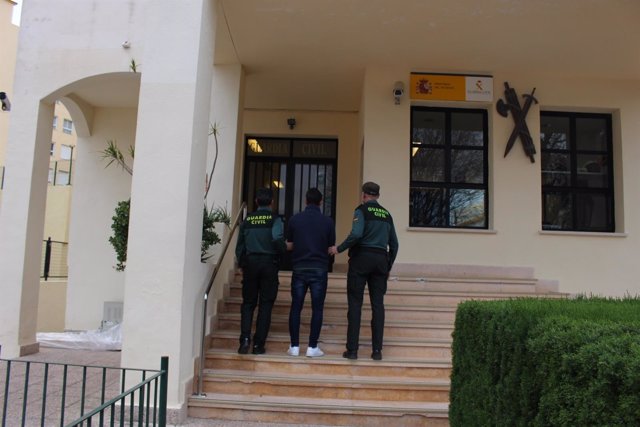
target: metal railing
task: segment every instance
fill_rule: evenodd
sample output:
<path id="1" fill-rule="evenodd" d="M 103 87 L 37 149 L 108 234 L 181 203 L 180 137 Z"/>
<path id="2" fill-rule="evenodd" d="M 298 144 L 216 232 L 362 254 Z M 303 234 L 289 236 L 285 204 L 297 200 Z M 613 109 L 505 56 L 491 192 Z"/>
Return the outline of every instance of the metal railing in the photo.
<path id="1" fill-rule="evenodd" d="M 68 267 L 67 263 L 68 251 L 68 242 L 53 241 L 50 236 L 48 239 L 43 241 L 41 269 L 42 274 L 40 277 L 46 281 L 49 277 L 54 278 L 64 278 L 68 277 Z"/>
<path id="2" fill-rule="evenodd" d="M 207 311 L 208 297 L 227 251 L 236 229 L 245 216 L 247 207 L 245 203 L 243 202 L 233 222 L 230 226 L 231 230 L 228 237 L 225 242 L 222 249 L 217 263 L 210 277 L 206 290 L 203 295 L 203 303 L 202 326 L 200 345 L 200 356 L 199 369 L 197 381 L 197 396 L 204 396 L 202 389 L 203 385 L 202 376 L 203 378 L 206 329 Z"/>
<path id="3" fill-rule="evenodd" d="M 34 425 L 87 426 L 123 425 L 152 426 L 166 427 L 168 368 L 168 357 L 162 357 L 160 370 L 147 370 L 15 360 L 0 359 L 0 394 L 2 398 L 1 427 Z M 136 385 L 125 390 L 127 374 L 139 375 L 140 379 Z M 116 397 L 108 399 L 108 395 Z M 65 419 L 73 420 L 65 423 Z"/>

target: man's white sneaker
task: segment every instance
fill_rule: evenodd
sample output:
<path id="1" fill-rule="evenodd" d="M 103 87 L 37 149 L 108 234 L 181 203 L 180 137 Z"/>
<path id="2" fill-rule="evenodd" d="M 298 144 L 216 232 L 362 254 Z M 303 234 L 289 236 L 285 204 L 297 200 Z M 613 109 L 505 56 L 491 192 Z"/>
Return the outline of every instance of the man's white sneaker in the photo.
<path id="1" fill-rule="evenodd" d="M 291 356 L 298 356 L 299 354 L 299 346 L 290 346 L 287 352 L 288 355 Z"/>
<path id="2" fill-rule="evenodd" d="M 324 356 L 324 352 L 318 347 L 308 347 L 306 354 L 307 357 L 319 357 Z"/>

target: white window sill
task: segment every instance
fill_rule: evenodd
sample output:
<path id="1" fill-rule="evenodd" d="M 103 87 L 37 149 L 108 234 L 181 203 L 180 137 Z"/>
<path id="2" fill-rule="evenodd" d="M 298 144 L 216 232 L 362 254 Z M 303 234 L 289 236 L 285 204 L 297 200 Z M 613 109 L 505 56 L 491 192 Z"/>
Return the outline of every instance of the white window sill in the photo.
<path id="1" fill-rule="evenodd" d="M 406 230 L 412 232 L 448 233 L 452 233 L 481 234 L 488 234 L 490 235 L 497 234 L 497 231 L 492 229 L 472 229 L 450 228 L 440 228 L 418 227 L 407 227 Z"/>
<path id="2" fill-rule="evenodd" d="M 539 230 L 539 235 L 569 236 L 592 237 L 626 238 L 628 235 L 627 233 L 613 232 L 590 232 L 568 231 Z"/>

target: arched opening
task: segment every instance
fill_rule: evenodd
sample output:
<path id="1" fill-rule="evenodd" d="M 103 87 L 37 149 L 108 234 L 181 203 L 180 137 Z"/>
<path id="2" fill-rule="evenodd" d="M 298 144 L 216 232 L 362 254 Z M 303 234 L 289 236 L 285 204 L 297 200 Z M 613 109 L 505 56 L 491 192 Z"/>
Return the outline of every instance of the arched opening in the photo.
<path id="1" fill-rule="evenodd" d="M 130 198 L 131 177 L 116 166 L 106 167 L 109 161 L 102 156 L 109 141 L 116 143 L 127 157 L 128 147 L 134 147 L 140 77 L 138 73 L 110 73 L 90 77 L 73 82 L 53 92 L 44 99 L 54 104 L 51 156 L 43 241 L 43 249 L 47 246 L 46 238 L 51 237 L 50 277 L 44 281 L 44 258 L 42 264 L 38 317 L 38 332 L 59 332 L 63 330 L 94 330 L 99 328 L 105 320 L 120 321 L 121 307 L 124 297 L 124 273 L 115 270 L 115 253 L 109 242 L 112 219 L 117 202 Z"/>

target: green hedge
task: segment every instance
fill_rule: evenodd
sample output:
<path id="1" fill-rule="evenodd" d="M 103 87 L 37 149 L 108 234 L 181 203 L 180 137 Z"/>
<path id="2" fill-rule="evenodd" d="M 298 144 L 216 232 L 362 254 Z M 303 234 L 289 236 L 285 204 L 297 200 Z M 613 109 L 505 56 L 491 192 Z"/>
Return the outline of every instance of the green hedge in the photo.
<path id="1" fill-rule="evenodd" d="M 619 426 L 640 425 L 640 299 L 628 298 L 621 300 L 594 298 L 579 298 L 571 300 L 521 299 L 489 302 L 469 301 L 460 305 L 457 311 L 454 334 L 449 418 L 452 426 Z"/>

